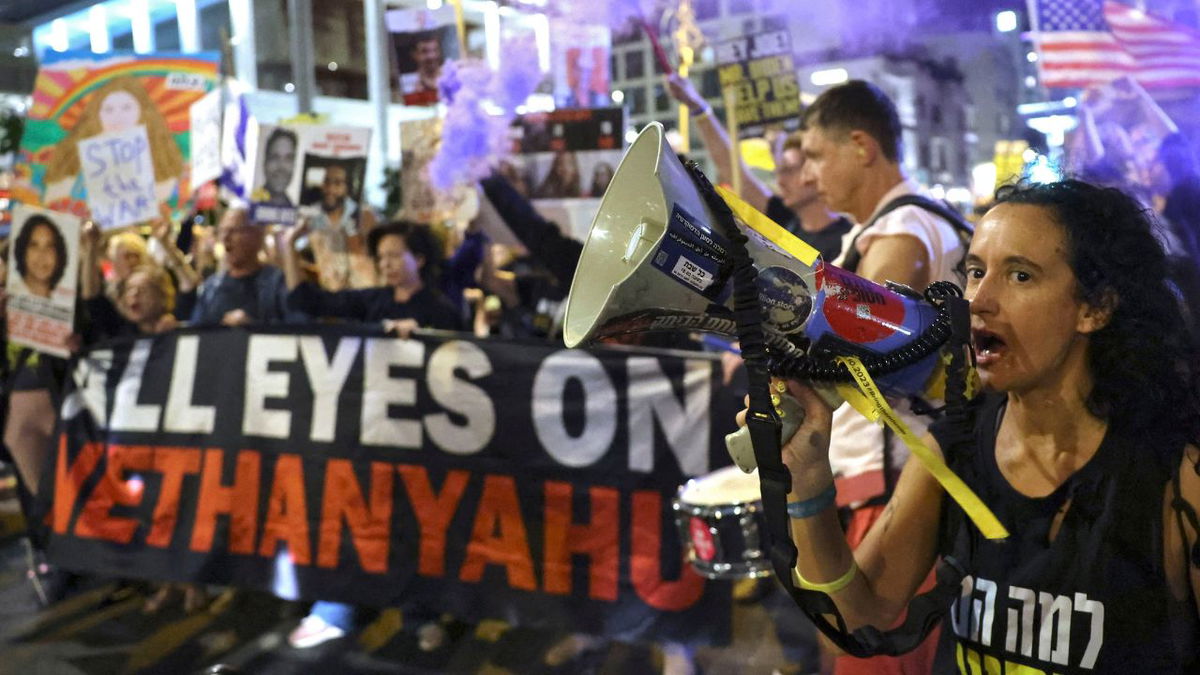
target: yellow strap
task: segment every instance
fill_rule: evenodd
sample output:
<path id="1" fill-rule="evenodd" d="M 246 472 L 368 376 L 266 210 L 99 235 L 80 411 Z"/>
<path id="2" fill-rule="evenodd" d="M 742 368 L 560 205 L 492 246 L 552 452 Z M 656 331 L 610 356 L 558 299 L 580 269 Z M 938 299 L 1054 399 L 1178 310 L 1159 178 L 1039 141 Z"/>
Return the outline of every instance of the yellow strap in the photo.
<path id="1" fill-rule="evenodd" d="M 841 590 L 850 584 L 857 573 L 859 569 L 855 560 L 851 557 L 851 564 L 847 571 L 839 578 L 826 583 L 816 583 L 808 581 L 802 577 L 798 568 L 793 568 L 793 575 L 795 585 L 801 588 L 821 592 L 827 594 L 831 594 Z"/>
<path id="2" fill-rule="evenodd" d="M 807 266 L 812 267 L 819 256 L 819 251 L 781 227 L 769 218 L 744 201 L 733 192 L 721 186 L 716 186 L 717 191 L 730 207 L 736 217 L 752 229 Z"/>
<path id="3" fill-rule="evenodd" d="M 855 386 L 848 383 L 838 383 L 838 391 L 861 415 L 874 422 L 883 422 L 897 435 L 950 496 L 956 501 L 979 530 L 989 539 L 1002 539 L 1008 537 L 1008 532 L 991 511 L 967 485 L 901 421 L 884 398 L 859 359 L 852 356 L 840 356 L 835 360 L 845 366 L 853 377 Z"/>

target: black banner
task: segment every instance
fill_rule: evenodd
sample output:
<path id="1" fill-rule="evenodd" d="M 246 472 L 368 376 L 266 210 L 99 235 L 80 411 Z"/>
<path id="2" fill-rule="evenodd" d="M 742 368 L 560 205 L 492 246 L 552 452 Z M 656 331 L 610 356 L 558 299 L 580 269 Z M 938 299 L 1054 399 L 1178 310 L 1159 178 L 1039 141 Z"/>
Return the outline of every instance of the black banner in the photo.
<path id="1" fill-rule="evenodd" d="M 295 332 L 201 329 L 93 347 L 78 360 L 64 399 L 47 522 L 52 560 L 66 568 L 160 580 L 199 581 L 271 590 L 285 597 L 320 598 L 377 606 L 417 603 L 471 620 L 493 617 L 615 636 L 708 643 L 728 640 L 730 615 L 728 585 L 704 580 L 685 565 L 670 504 L 680 482 L 728 463 L 722 444 L 741 398 L 720 386 L 720 364 L 709 355 L 622 350 L 567 350 L 547 345 L 427 335 L 403 341 L 360 329 L 316 327 Z"/>
<path id="2" fill-rule="evenodd" d="M 788 30 L 774 30 L 762 33 L 747 35 L 713 44 L 721 89 L 733 89 L 740 138 L 761 137 L 767 124 L 780 123 L 788 131 L 798 129 L 801 111 L 800 92 Z"/>

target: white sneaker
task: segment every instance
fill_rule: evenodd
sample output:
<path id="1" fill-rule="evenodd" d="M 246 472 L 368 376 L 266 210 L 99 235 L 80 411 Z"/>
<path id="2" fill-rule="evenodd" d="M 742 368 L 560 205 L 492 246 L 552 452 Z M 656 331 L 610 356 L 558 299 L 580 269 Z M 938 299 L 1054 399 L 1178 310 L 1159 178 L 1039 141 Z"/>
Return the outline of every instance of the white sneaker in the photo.
<path id="1" fill-rule="evenodd" d="M 346 631 L 327 622 L 318 616 L 308 615 L 301 622 L 288 636 L 288 642 L 291 647 L 298 649 L 306 649 L 318 646 L 328 641 L 338 639 L 344 636 Z"/>

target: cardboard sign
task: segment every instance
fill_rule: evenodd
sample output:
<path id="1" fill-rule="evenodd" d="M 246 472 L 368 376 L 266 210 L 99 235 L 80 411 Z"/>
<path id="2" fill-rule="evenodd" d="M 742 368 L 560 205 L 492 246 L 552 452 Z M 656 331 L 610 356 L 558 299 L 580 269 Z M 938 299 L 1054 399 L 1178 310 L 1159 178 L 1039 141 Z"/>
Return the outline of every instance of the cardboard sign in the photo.
<path id="1" fill-rule="evenodd" d="M 789 34 L 785 29 L 749 35 L 713 44 L 721 88 L 733 90 L 740 138 L 758 137 L 764 134 L 766 124 L 781 123 L 786 131 L 798 128 L 801 111 L 800 92 Z"/>
<path id="2" fill-rule="evenodd" d="M 190 146 L 193 183 L 197 185 L 219 178 L 222 171 L 221 152 L 222 92 L 218 88 L 192 104 L 189 111 L 191 139 Z"/>
<path id="3" fill-rule="evenodd" d="M 42 55 L 15 170 L 11 197 L 16 201 L 85 217 L 91 204 L 83 178 L 80 143 L 101 134 L 128 130 L 136 125 L 143 125 L 149 140 L 153 180 L 157 188 L 158 201 L 165 203 L 178 218 L 191 209 L 195 183 L 191 172 L 189 130 L 189 106 L 217 86 L 220 55 L 214 52 L 191 54 L 160 53 L 136 54 L 116 52 L 101 54 L 80 51 L 58 52 L 51 50 Z"/>
<path id="4" fill-rule="evenodd" d="M 252 222 L 263 224 L 292 224 L 297 217 L 296 206 L 299 201 L 300 183 L 297 168 L 299 156 L 299 138 L 296 129 L 279 125 L 262 124 L 256 125 L 257 133 L 251 165 L 253 169 L 253 187 L 250 193 L 250 208 L 249 215 Z"/>
<path id="5" fill-rule="evenodd" d="M 88 194 L 87 202 L 93 219 L 105 230 L 151 220 L 159 215 L 156 198 L 154 176 L 149 140 L 144 126 L 139 125 L 130 129 L 100 135 L 79 141 L 81 169 Z"/>
<path id="6" fill-rule="evenodd" d="M 411 106 L 435 105 L 439 99 L 438 83 L 442 66 L 447 59 L 453 60 L 459 58 L 453 9 L 447 4 L 436 10 L 419 9 L 390 10 L 385 16 L 391 44 L 393 76 L 396 84 L 394 91 L 398 96 L 398 101 Z"/>
<path id="7" fill-rule="evenodd" d="M 51 355 L 68 358 L 67 339 L 73 331 L 80 231 L 80 219 L 71 215 L 18 204 L 13 211 L 13 242 L 9 250 L 7 289 L 7 327 L 9 341 Z"/>

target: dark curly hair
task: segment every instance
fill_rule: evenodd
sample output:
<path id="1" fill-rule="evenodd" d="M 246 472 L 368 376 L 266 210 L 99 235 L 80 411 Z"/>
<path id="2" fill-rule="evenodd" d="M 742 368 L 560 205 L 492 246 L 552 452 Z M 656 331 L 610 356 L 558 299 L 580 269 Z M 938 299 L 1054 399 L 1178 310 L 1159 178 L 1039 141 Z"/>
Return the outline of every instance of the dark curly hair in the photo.
<path id="1" fill-rule="evenodd" d="M 1152 213 L 1122 191 L 1070 179 L 1048 184 L 1022 183 L 1000 187 L 996 194 L 996 203 L 1028 204 L 1045 208 L 1063 229 L 1068 247 L 1068 262 L 1074 273 L 1080 299 L 1094 306 L 1112 306 L 1112 315 L 1106 326 L 1091 334 L 1088 361 L 1094 384 L 1086 402 L 1090 412 L 1116 426 L 1138 429 L 1178 429 L 1192 442 L 1200 438 L 1200 411 L 1195 350 L 1170 273 L 1167 258 L 1156 232 L 1160 227 Z"/>
<path id="2" fill-rule="evenodd" d="M 56 287 L 64 275 L 68 259 L 67 245 L 64 237 L 54 222 L 47 217 L 40 214 L 34 214 L 26 220 L 21 232 L 14 242 L 14 256 L 18 273 L 23 279 L 27 274 L 26 252 L 31 241 L 34 231 L 40 227 L 45 227 L 51 232 L 56 255 L 56 263 L 48 285 L 52 289 Z"/>
<path id="3" fill-rule="evenodd" d="M 367 236 L 368 253 L 373 259 L 378 259 L 378 247 L 385 236 L 398 236 L 403 238 L 408 249 L 414 256 L 420 256 L 423 262 L 420 272 L 423 281 L 426 286 L 437 289 L 440 282 L 444 263 L 444 255 L 442 242 L 429 225 L 405 220 L 397 220 L 376 227 L 370 230 Z"/>

